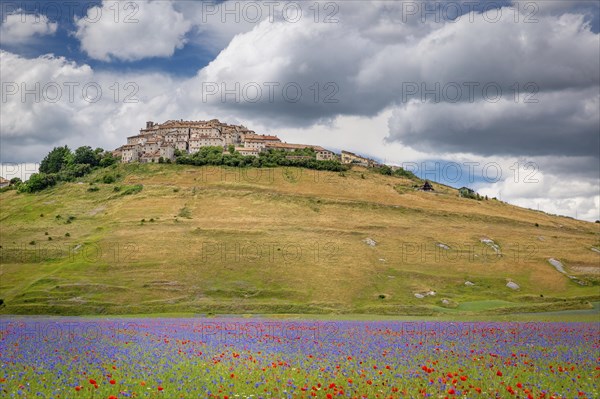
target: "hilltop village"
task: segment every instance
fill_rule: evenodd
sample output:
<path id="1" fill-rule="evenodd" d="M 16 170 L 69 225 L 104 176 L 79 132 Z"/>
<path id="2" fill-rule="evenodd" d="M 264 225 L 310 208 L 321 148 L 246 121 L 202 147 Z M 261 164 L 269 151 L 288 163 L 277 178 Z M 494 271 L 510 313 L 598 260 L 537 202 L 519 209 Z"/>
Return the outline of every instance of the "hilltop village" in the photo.
<path id="1" fill-rule="evenodd" d="M 223 147 L 223 152 L 228 153 L 231 146 L 241 155 L 258 157 L 260 153 L 271 150 L 282 150 L 288 152 L 309 148 L 313 149 L 317 160 L 337 160 L 344 164 L 350 164 L 368 167 L 375 167 L 380 165 L 374 160 L 346 151 L 337 154 L 318 145 L 287 143 L 281 141 L 276 135 L 260 135 L 242 125 L 231 125 L 214 119 L 209 121 L 196 121 L 170 120 L 160 124 L 150 121 L 146 122 L 146 127 L 140 130 L 139 134 L 127 138 L 127 143 L 113 151 L 113 156 L 120 158 L 122 163 L 129 163 L 133 162 L 148 163 L 169 162 L 175 159 L 176 153 L 187 154 L 193 154 L 199 151 L 203 147 Z M 299 156 L 289 155 L 290 158 Z"/>
<path id="2" fill-rule="evenodd" d="M 126 163 L 174 163 L 200 166 L 204 165 L 249 166 L 261 167 L 292 166 L 323 170 L 342 172 L 353 166 L 360 166 L 372 169 L 381 174 L 399 176 L 414 180 L 418 184 L 413 187 L 424 191 L 434 191 L 433 187 L 428 181 L 422 182 L 414 173 L 399 166 L 382 164 L 372 159 L 358 155 L 348 151 L 343 151 L 339 154 L 317 145 L 284 142 L 275 135 L 258 134 L 242 125 L 232 125 L 214 119 L 207 121 L 170 120 L 161 124 L 148 121 L 138 134 L 127 137 L 127 143 L 111 151 L 104 151 L 101 147 L 94 150 L 88 146 L 79 147 L 73 152 L 66 146 L 54 148 L 40 163 L 39 173 L 33 173 L 26 182 L 16 179 L 14 183 L 0 177 L 0 190 L 16 189 L 20 192 L 36 192 L 52 186 L 61 181 L 71 182 L 89 173 L 96 167 L 108 167 L 117 162 Z M 478 197 L 469 189 L 471 196 Z"/>

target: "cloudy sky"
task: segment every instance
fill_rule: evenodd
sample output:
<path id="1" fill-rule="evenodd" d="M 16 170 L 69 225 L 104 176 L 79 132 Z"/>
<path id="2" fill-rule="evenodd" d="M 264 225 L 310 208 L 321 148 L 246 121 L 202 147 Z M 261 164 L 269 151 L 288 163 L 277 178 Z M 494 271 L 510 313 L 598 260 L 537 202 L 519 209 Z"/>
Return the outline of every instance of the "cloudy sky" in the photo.
<path id="1" fill-rule="evenodd" d="M 600 6 L 598 1 L 348 1 L 298 2 L 276 1 L 9 1 L 1 1 L 0 50 L 1 105 L 0 112 L 0 157 L 4 174 L 31 171 L 31 165 L 20 168 L 13 164 L 37 162 L 56 145 L 116 148 L 148 121 L 218 119 L 231 123 L 241 123 L 260 133 L 276 134 L 288 142 L 319 144 L 334 150 L 349 150 L 410 169 L 420 176 L 459 187 L 464 185 L 518 205 L 592 221 L 600 218 Z"/>

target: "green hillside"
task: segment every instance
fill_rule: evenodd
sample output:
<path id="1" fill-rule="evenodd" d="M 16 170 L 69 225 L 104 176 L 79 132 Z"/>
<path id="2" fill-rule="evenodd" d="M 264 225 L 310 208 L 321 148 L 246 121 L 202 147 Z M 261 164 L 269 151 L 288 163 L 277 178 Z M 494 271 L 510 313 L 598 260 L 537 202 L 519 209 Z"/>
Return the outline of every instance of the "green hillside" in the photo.
<path id="1" fill-rule="evenodd" d="M 358 168 L 342 173 L 293 168 L 247 169 L 130 163 L 98 170 L 73 183 L 63 183 L 35 194 L 18 193 L 14 190 L 0 193 L 0 297 L 4 302 L 0 314 L 119 314 L 173 312 L 224 313 L 361 313 L 398 315 L 475 314 L 499 314 L 588 308 L 600 298 L 600 252 L 600 225 L 515 207 L 492 199 L 480 201 L 459 197 L 457 190 L 434 183 L 435 192 L 415 191 L 415 181 Z M 560 273 L 549 261 L 552 257 L 562 263 L 566 273 Z M 115 183 L 103 184 L 106 174 L 116 177 Z M 518 290 L 506 287 L 510 280 L 519 286 Z"/>

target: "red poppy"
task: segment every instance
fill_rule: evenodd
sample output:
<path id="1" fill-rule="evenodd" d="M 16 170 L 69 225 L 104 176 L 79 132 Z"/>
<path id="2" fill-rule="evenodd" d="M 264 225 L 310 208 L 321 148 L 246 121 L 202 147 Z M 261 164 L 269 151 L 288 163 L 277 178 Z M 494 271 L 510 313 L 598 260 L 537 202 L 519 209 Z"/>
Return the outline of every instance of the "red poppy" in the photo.
<path id="1" fill-rule="evenodd" d="M 162 386 L 158 386 L 157 390 L 158 388 L 158 391 L 163 391 L 164 388 Z"/>
<path id="2" fill-rule="evenodd" d="M 108 382 L 112 385 L 116 384 L 116 381 L 113 379 L 112 379 Z"/>
<path id="3" fill-rule="evenodd" d="M 93 379 L 89 379 L 89 383 L 93 385 L 95 385 L 98 383 Z"/>

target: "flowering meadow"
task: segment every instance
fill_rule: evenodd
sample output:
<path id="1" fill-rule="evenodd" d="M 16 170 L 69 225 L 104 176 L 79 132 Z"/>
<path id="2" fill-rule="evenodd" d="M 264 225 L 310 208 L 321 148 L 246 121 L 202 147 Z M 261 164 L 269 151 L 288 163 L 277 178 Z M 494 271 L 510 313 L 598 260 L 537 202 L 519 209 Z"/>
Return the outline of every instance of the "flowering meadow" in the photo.
<path id="1" fill-rule="evenodd" d="M 93 399 L 144 398 L 428 398 L 600 398 L 600 323 L 533 323 L 338 321 L 334 322 L 220 318 L 198 319 L 189 318 L 97 319 L 61 318 L 0 318 L 0 398 L 70 398 Z"/>

